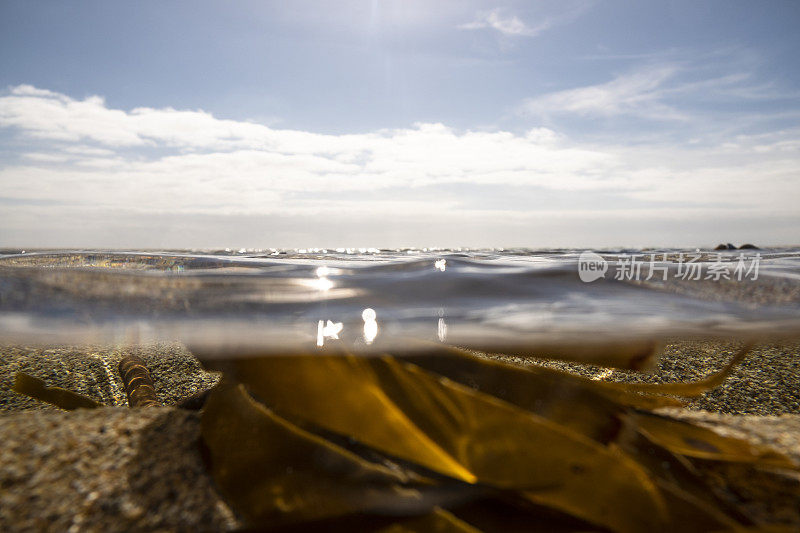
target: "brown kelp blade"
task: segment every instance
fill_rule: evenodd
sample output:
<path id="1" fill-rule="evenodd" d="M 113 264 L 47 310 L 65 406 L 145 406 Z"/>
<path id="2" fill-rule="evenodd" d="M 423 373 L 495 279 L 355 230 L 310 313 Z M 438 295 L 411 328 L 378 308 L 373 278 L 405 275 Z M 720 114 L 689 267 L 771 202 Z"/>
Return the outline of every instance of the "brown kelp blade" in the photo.
<path id="1" fill-rule="evenodd" d="M 241 533 L 267 531 L 277 533 L 306 533 L 310 531 L 317 533 L 336 533 L 347 532 L 370 533 L 402 533 L 406 532 L 425 533 L 478 533 L 482 531 L 448 510 L 435 507 L 429 513 L 417 516 L 401 516 L 366 514 L 355 514 L 287 525 L 277 526 L 269 525 L 255 526 L 251 529 L 241 530 Z M 527 518 L 529 525 L 531 518 L 528 514 Z"/>
<path id="2" fill-rule="evenodd" d="M 369 461 L 289 422 L 250 397 L 242 386 L 224 379 L 213 391 L 209 397 L 202 416 L 202 436 L 209 453 L 211 472 L 221 492 L 232 507 L 252 525 L 267 524 L 272 527 L 317 521 L 358 513 L 372 513 L 402 515 L 427 514 L 438 505 L 471 499 L 479 492 L 473 487 L 454 482 L 444 486 L 410 471 Z"/>
<path id="3" fill-rule="evenodd" d="M 711 502 L 674 484 L 658 479 L 657 484 L 667 503 L 669 514 L 668 520 L 663 531 L 680 531 L 684 533 L 716 531 L 739 531 L 742 527 L 740 522 L 734 520 L 722 510 L 717 502 Z"/>
<path id="4" fill-rule="evenodd" d="M 480 530 L 476 528 L 444 509 L 438 508 L 426 515 L 397 522 L 389 526 L 380 529 L 377 533 L 411 533 L 420 532 L 443 533 L 480 533 Z"/>
<path id="5" fill-rule="evenodd" d="M 404 363 L 392 358 L 360 358 L 349 356 L 291 356 L 238 360 L 227 368 L 232 377 L 243 382 L 256 397 L 285 417 L 300 419 L 357 440 L 380 451 L 466 482 L 481 482 L 497 487 L 534 493 L 539 503 L 569 512 L 592 523 L 620 531 L 636 531 L 658 525 L 665 515 L 660 495 L 644 471 L 621 450 L 604 446 L 587 437 L 504 401 L 443 378 L 409 363 Z"/>
<path id="6" fill-rule="evenodd" d="M 499 494 L 461 505 L 448 507 L 448 510 L 454 515 L 482 531 L 492 532 L 501 531 L 505 533 L 570 533 L 604 531 L 606 530 L 570 515 L 542 505 L 538 505 L 525 498 L 524 494 L 504 492 Z"/>
<path id="7" fill-rule="evenodd" d="M 619 415 L 629 407 L 651 409 L 680 403 L 676 400 L 665 397 L 651 397 L 606 387 L 601 383 L 560 371 L 542 367 L 525 367 L 477 357 L 470 354 L 438 349 L 422 355 L 407 356 L 402 359 L 478 391 L 497 397 L 603 443 L 613 440 L 620 428 Z"/>
<path id="8" fill-rule="evenodd" d="M 639 392 L 653 394 L 666 394 L 689 397 L 698 396 L 709 390 L 718 386 L 727 378 L 739 363 L 741 363 L 754 346 L 754 343 L 748 342 L 741 348 L 737 352 L 731 360 L 722 370 L 703 379 L 698 381 L 686 383 L 662 383 L 658 384 L 646 383 L 634 383 L 616 384 L 608 383 L 608 385 L 622 387 L 629 392 Z"/>
<path id="9" fill-rule="evenodd" d="M 739 509 L 716 497 L 698 473 L 690 461 L 653 442 L 640 433 L 631 419 L 627 417 L 626 423 L 619 440 L 619 445 L 650 473 L 666 500 L 669 513 L 669 526 L 666 530 L 675 530 L 679 526 L 682 531 L 713 531 L 734 529 L 742 524 L 752 524 L 753 520 Z"/>
<path id="10" fill-rule="evenodd" d="M 686 383 L 622 383 L 590 380 L 567 373 L 541 367 L 526 367 L 527 371 L 546 375 L 548 379 L 556 380 L 563 379 L 558 374 L 570 376 L 575 383 L 591 381 L 591 387 L 620 403 L 643 409 L 651 409 L 675 404 L 668 399 L 642 395 L 647 394 L 672 395 L 690 397 L 700 395 L 707 391 L 720 385 L 745 358 L 756 343 L 748 342 L 742 346 L 728 363 L 718 372 L 698 381 Z M 467 358 L 476 358 L 467 351 L 456 347 L 447 346 L 440 349 L 455 354 L 459 354 Z M 486 360 L 487 369 L 492 365 L 502 365 L 504 363 Z"/>
<path id="11" fill-rule="evenodd" d="M 419 430 L 403 410 L 393 402 L 383 389 L 367 359 L 348 356 L 272 356 L 258 359 L 252 358 L 224 362 L 228 376 L 245 384 L 252 393 L 282 416 L 295 417 L 343 435 L 350 436 L 381 451 L 418 464 L 447 476 L 473 484 L 477 478 L 430 437 Z"/>
<path id="12" fill-rule="evenodd" d="M 521 346 L 517 344 L 510 344 L 506 346 L 495 344 L 487 346 L 483 346 L 478 343 L 470 344 L 469 348 L 516 356 L 568 361 L 585 364 L 590 364 L 621 369 L 638 370 L 645 370 L 651 367 L 657 358 L 659 343 L 650 339 L 630 340 L 624 341 L 595 339 L 591 342 L 567 342 Z"/>
<path id="13" fill-rule="evenodd" d="M 524 490 L 534 502 L 561 510 L 588 521 L 620 531 L 628 531 L 656 525 L 663 516 L 662 502 L 659 494 L 643 470 L 623 452 L 614 446 L 604 446 L 574 431 L 500 400 L 438 376 L 413 365 L 386 357 L 378 372 L 385 389 L 391 391 L 392 398 L 416 421 L 418 426 L 438 441 L 448 443 L 448 449 L 483 482 L 506 489 Z"/>
<path id="14" fill-rule="evenodd" d="M 13 390 L 18 393 L 23 394 L 38 400 L 49 403 L 64 410 L 72 410 L 80 408 L 94 408 L 101 407 L 102 404 L 84 395 L 77 393 L 58 387 L 47 387 L 44 381 L 40 379 L 18 371 L 15 377 L 15 381 Z"/>
<path id="15" fill-rule="evenodd" d="M 627 385 L 594 380 L 568 372 L 542 366 L 532 365 L 523 366 L 478 356 L 467 350 L 453 346 L 439 345 L 427 343 L 428 348 L 418 354 L 403 357 L 403 359 L 490 394 L 508 394 L 511 402 L 522 401 L 518 405 L 529 409 L 531 399 L 536 403 L 543 399 L 539 396 L 524 401 L 522 396 L 516 396 L 517 400 L 510 399 L 515 395 L 526 394 L 517 392 L 508 392 L 513 388 L 548 387 L 548 393 L 565 388 L 572 390 L 589 391 L 590 394 L 601 395 L 620 404 L 641 409 L 653 409 L 661 407 L 682 405 L 679 401 L 669 398 L 648 396 L 627 390 Z M 450 356 L 451 360 L 437 361 L 437 358 Z"/>
<path id="16" fill-rule="evenodd" d="M 676 420 L 653 414 L 642 412 L 628 415 L 632 424 L 638 432 L 651 441 L 674 453 L 688 457 L 700 459 L 738 463 L 752 463 L 756 465 L 798 470 L 800 466 L 784 455 L 769 448 L 757 446 L 741 439 L 723 436 L 709 429 L 680 420 Z"/>
<path id="17" fill-rule="evenodd" d="M 127 355 L 121 359 L 118 366 L 118 370 L 122 379 L 129 406 L 133 408 L 138 407 L 156 407 L 161 405 L 156 393 L 153 381 L 144 361 L 142 358 L 135 355 Z"/>

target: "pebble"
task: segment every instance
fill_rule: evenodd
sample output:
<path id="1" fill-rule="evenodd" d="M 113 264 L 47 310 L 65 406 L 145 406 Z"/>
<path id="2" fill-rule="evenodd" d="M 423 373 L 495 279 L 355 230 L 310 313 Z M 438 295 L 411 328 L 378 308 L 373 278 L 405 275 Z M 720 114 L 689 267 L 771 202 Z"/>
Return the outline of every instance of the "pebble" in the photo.
<path id="1" fill-rule="evenodd" d="M 3 445 L 0 461 L 0 531 L 95 531 L 100 532 L 174 530 L 214 531 L 231 530 L 239 526 L 233 514 L 216 493 L 202 461 L 198 444 L 200 426 L 198 413 L 169 408 L 135 409 L 110 407 L 97 410 L 6 412 L 0 416 L 0 441 Z"/>

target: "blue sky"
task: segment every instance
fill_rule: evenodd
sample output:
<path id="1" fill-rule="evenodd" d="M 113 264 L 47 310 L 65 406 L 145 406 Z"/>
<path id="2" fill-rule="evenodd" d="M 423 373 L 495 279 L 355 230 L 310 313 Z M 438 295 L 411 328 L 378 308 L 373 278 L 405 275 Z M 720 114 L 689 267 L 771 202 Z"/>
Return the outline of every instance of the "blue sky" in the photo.
<path id="1" fill-rule="evenodd" d="M 713 245 L 719 241 L 800 244 L 800 62 L 800 2 L 445 2 L 368 0 L 339 2 L 2 2 L 0 13 L 0 245 L 108 247 L 511 246 Z"/>

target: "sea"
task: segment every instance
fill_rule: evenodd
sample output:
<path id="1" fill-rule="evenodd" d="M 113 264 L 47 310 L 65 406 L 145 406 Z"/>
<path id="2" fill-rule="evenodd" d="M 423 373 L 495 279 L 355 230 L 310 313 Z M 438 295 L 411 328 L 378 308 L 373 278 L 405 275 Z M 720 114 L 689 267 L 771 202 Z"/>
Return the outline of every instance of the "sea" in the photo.
<path id="1" fill-rule="evenodd" d="M 800 248 L 707 250 L 693 249 L 415 249 L 337 248 L 333 249 L 144 250 L 0 250 L 0 343 L 54 344 L 182 342 L 214 357 L 300 353 L 342 352 L 365 355 L 406 352 L 441 344 L 486 351 L 526 354 L 563 350 L 590 353 L 592 349 L 682 337 L 752 338 L 797 336 L 800 331 Z"/>

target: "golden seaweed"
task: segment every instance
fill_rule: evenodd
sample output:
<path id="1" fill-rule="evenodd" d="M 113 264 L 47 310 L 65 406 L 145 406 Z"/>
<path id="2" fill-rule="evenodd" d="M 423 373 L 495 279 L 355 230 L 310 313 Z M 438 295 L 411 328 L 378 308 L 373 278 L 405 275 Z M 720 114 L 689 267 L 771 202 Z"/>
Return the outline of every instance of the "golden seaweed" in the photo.
<path id="1" fill-rule="evenodd" d="M 756 446 L 744 440 L 721 436 L 712 430 L 680 420 L 676 420 L 648 413 L 636 413 L 630 415 L 630 422 L 636 427 L 638 432 L 654 443 L 672 452 L 686 457 L 734 463 L 756 463 L 761 466 L 796 470 L 800 469 L 794 462 L 787 457 L 766 447 Z"/>
<path id="2" fill-rule="evenodd" d="M 697 531 L 717 531 L 733 529 L 739 525 L 753 523 L 752 518 L 740 510 L 715 497 L 698 473 L 690 460 L 658 445 L 644 436 L 635 425 L 628 423 L 620 434 L 619 445 L 644 468 L 650 473 L 666 501 L 669 512 L 668 524 L 677 527 L 682 522 L 689 522 Z M 675 527 L 668 527 L 672 531 Z"/>
<path id="3" fill-rule="evenodd" d="M 482 346 L 478 338 L 469 344 L 477 350 L 489 351 L 526 358 L 538 358 L 568 361 L 584 364 L 594 364 L 600 366 L 642 371 L 651 368 L 657 359 L 659 344 L 648 339 L 623 341 L 594 339 L 590 342 L 572 342 L 568 340 L 559 343 L 539 344 L 528 346 L 521 346 L 517 343 L 511 343 L 505 346 L 494 341 L 490 345 Z M 419 341 L 410 341 L 416 344 Z"/>
<path id="4" fill-rule="evenodd" d="M 250 397 L 243 387 L 225 379 L 209 395 L 202 420 L 202 435 L 211 457 L 210 469 L 223 496 L 235 503 L 238 510 L 250 523 L 264 523 L 276 526 L 329 519 L 354 513 L 403 514 L 424 514 L 437 505 L 462 501 L 479 493 L 453 480 L 443 484 L 387 462 L 383 464 L 367 460 L 286 420 Z"/>
<path id="5" fill-rule="evenodd" d="M 100 403 L 84 395 L 65 389 L 58 387 L 47 387 L 44 381 L 40 379 L 21 372 L 17 372 L 13 389 L 16 392 L 53 405 L 65 410 L 72 410 L 80 408 L 94 408 L 102 406 Z"/>
<path id="6" fill-rule="evenodd" d="M 698 396 L 707 391 L 720 385 L 724 380 L 733 370 L 747 355 L 753 349 L 753 343 L 749 342 L 742 347 L 726 365 L 722 370 L 703 379 L 695 382 L 683 383 L 661 383 L 657 384 L 645 383 L 630 383 L 620 384 L 606 383 L 607 386 L 618 388 L 623 388 L 628 392 L 638 392 L 654 394 L 669 394 L 688 397 L 693 396 Z"/>
<path id="7" fill-rule="evenodd" d="M 756 525 L 752 517 L 716 497 L 693 467 L 692 460 L 743 463 L 766 469 L 798 469 L 788 457 L 692 424 L 650 413 L 652 409 L 681 403 L 662 394 L 694 394 L 721 382 L 750 349 L 745 346 L 722 371 L 697 383 L 643 386 L 595 381 L 543 367 L 522 367 L 477 357 L 456 348 L 440 347 L 402 357 L 357 357 L 349 354 L 251 357 L 224 361 L 206 361 L 206 366 L 225 371 L 225 381 L 213 392 L 203 413 L 203 436 L 210 450 L 211 473 L 234 509 L 258 527 L 281 525 L 337 526 L 359 524 L 372 531 L 463 530 L 472 526 L 502 528 L 503 514 L 486 511 L 510 505 L 514 516 L 549 524 L 541 530 L 669 531 L 679 526 L 686 531 L 733 530 Z M 321 451 L 351 463 L 350 470 L 307 463 Z M 428 497 L 414 506 L 404 499 L 409 482 Z M 279 473 L 288 466 L 303 470 L 303 483 L 291 482 Z M 285 508 L 274 495 L 290 491 L 298 497 L 295 507 Z M 278 426 L 284 429 L 262 433 L 252 428 Z M 364 484 L 364 468 L 375 476 Z M 381 526 L 389 515 L 392 524 Z"/>
<path id="8" fill-rule="evenodd" d="M 129 407 L 156 407 L 161 405 L 158 399 L 150 373 L 143 359 L 135 355 L 127 355 L 121 359 L 118 366 L 118 370 L 121 377 L 128 401 Z"/>
<path id="9" fill-rule="evenodd" d="M 421 532 L 444 533 L 479 533 L 480 530 L 477 529 L 446 510 L 440 508 L 436 508 L 430 513 L 423 516 L 410 519 L 404 521 L 400 521 L 380 529 L 378 533 L 402 533 Z"/>
<path id="10" fill-rule="evenodd" d="M 545 367 L 524 367 L 508 365 L 498 361 L 476 357 L 466 352 L 437 350 L 423 355 L 410 356 L 403 359 L 442 376 L 530 411 L 601 442 L 610 442 L 621 428 L 619 416 L 627 407 L 654 409 L 660 407 L 682 405 L 676 399 L 660 396 L 647 396 L 606 386 L 606 384 Z"/>
<path id="11" fill-rule="evenodd" d="M 664 515 L 663 503 L 652 482 L 641 468 L 617 448 L 607 447 L 569 429 L 509 403 L 438 376 L 409 363 L 388 357 L 381 358 L 290 356 L 236 361 L 234 378 L 244 382 L 255 396 L 282 415 L 301 419 L 356 440 L 380 451 L 468 483 L 483 483 L 497 488 L 526 491 L 534 494 L 537 502 L 568 511 L 593 523 L 622 531 L 634 531 L 656 525 Z M 603 484 L 610 490 L 596 491 Z"/>

